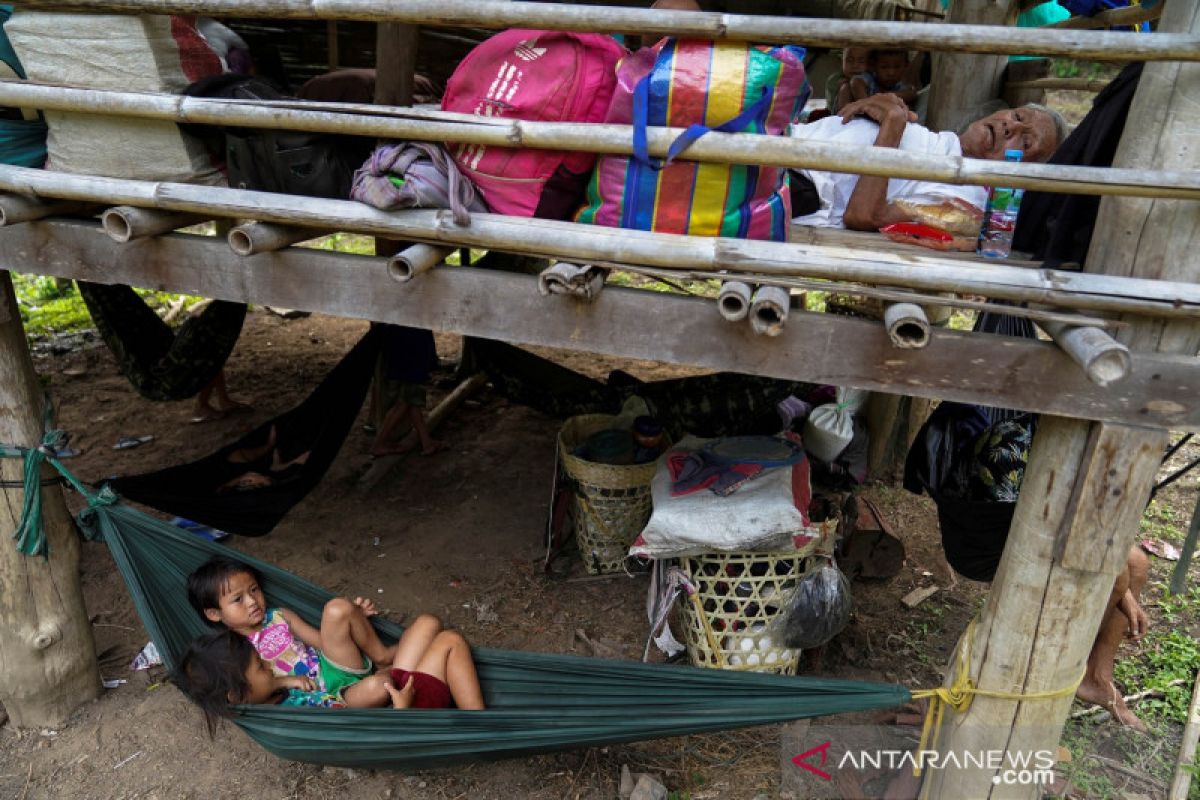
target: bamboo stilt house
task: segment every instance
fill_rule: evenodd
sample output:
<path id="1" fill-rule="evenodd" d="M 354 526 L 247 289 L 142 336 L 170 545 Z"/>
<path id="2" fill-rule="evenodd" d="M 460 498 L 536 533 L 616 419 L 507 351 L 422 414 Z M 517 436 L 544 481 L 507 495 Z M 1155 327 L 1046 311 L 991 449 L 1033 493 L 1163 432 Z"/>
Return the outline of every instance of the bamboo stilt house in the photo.
<path id="1" fill-rule="evenodd" d="M 362 204 L 175 183 L 73 175 L 0 166 L 0 268 L 108 283 L 117 282 L 547 346 L 1034 411 L 1048 416 L 1038 435 L 1008 546 L 1024 558 L 1005 558 L 974 636 L 970 672 L 976 686 L 995 693 L 948 717 L 938 748 L 1054 747 L 1070 698 L 1025 699 L 1067 684 L 1082 668 L 1107 593 L 1134 531 L 1166 430 L 1200 430 L 1200 260 L 1194 244 L 1200 228 L 1200 148 L 1189 147 L 1200 124 L 1200 2 L 1169 0 L 1158 33 L 1137 36 L 1072 28 L 1018 31 L 1002 26 L 652 12 L 646 9 L 519 2 L 420 0 L 388 5 L 369 0 L 255 0 L 32 0 L 21 7 L 136 14 L 209 14 L 233 19 L 348 20 L 391 26 L 437 26 L 439 43 L 472 41 L 477 28 L 520 27 L 671 35 L 834 47 L 849 42 L 938 50 L 984 59 L 1011 53 L 1150 61 L 1135 103 L 1146 123 L 1126 136 L 1113 169 L 1098 169 L 921 157 L 903 153 L 806 146 L 781 138 L 712 133 L 690 148 L 686 158 L 719 163 L 761 163 L 982 185 L 1000 184 L 1106 196 L 1086 272 L 1073 273 L 884 247 L 877 236 L 838 236 L 796 231 L 790 244 L 682 237 L 477 213 L 468 228 L 437 211 L 377 212 Z M 525 255 L 709 276 L 731 271 L 769 282 L 834 281 L 893 298 L 942 292 L 1024 302 L 1052 328 L 1103 328 L 1128 349 L 1128 374 L 1118 382 L 1099 386 L 1055 342 L 1018 341 L 934 328 L 924 349 L 896 349 L 880 323 L 803 311 L 793 312 L 782 335 L 771 339 L 723 322 L 707 300 L 608 287 L 592 305 L 536 294 L 534 277 L 465 267 L 414 270 L 403 283 L 390 276 L 387 259 L 291 248 L 301 229 L 357 232 L 445 247 L 475 247 Z M 0 104 L 170 122 L 196 122 L 623 154 L 632 152 L 628 127 L 491 121 L 407 108 L 246 104 L 165 95 L 0 82 Z M 63 201 L 93 210 L 122 205 L 206 219 L 255 221 L 237 255 L 224 240 L 183 234 L 151 235 L 123 244 L 97 234 L 94 222 L 62 219 Z M 932 777 L 934 796 L 973 797 L 993 793 L 992 770 Z M 27 371 L 18 338 L 0 339 L 0 385 Z M 0 425 L 0 439 L 33 439 L 27 419 L 10 429 Z M 673 131 L 650 131 L 650 153 L 664 155 Z M 948 117 L 971 105 L 964 94 L 940 100 Z M 0 397 L 32 416 L 32 393 Z M 381 60 L 380 81 L 411 86 L 411 76 L 384 75 L 390 62 Z"/>

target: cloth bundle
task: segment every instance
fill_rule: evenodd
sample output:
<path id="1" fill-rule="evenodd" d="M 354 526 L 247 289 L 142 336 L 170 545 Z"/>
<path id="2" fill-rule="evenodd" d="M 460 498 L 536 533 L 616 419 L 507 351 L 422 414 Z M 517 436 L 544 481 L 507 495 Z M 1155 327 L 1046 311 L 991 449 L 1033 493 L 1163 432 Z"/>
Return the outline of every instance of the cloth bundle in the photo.
<path id="1" fill-rule="evenodd" d="M 600 159 L 588 188 L 588 204 L 576 217 L 577 222 L 670 233 L 786 241 L 791 212 L 786 170 L 777 167 L 697 163 L 671 160 L 707 131 L 784 135 L 810 94 L 802 61 L 805 51 L 797 46 L 773 47 L 736 42 L 663 40 L 651 48 L 645 48 L 622 61 L 617 71 L 617 87 L 605 122 L 635 125 L 635 157 L 605 156 Z M 672 146 L 666 165 L 648 157 L 645 133 L 648 127 L 689 127 Z"/>
<path id="2" fill-rule="evenodd" d="M 479 197 L 473 184 L 461 172 L 453 160 L 440 145 L 421 142 L 405 142 L 379 146 L 355 173 L 350 194 L 351 198 L 383 210 L 410 208 L 450 208 L 456 224 L 467 227 L 470 223 L 469 211 L 486 212 L 487 208 Z"/>
<path id="3" fill-rule="evenodd" d="M 842 453 L 854 438 L 854 415 L 865 403 L 869 395 L 869 391 L 838 387 L 836 402 L 819 406 L 811 412 L 806 421 L 804 432 L 805 449 L 814 457 L 828 463 L 834 462 Z"/>
<path id="4" fill-rule="evenodd" d="M 688 436 L 661 458 L 651 485 L 653 513 L 646 527 L 630 548 L 630 555 L 659 559 L 722 551 L 794 552 L 810 549 L 819 540 L 821 529 L 809 521 L 808 510 L 811 501 L 810 462 L 804 457 L 787 466 L 759 470 L 752 480 L 741 474 L 742 481 L 731 495 L 695 490 L 682 494 L 676 493 L 676 477 L 671 466 L 701 450 L 711 441 Z M 703 481 L 695 488 L 710 488 L 711 481 Z"/>
<path id="5" fill-rule="evenodd" d="M 38 83 L 130 92 L 178 92 L 197 80 L 219 74 L 223 68 L 219 57 L 197 29 L 195 17 L 155 15 L 135 16 L 44 12 L 19 9 L 4 27 L 29 79 Z M 202 142 L 184 134 L 174 122 L 48 110 L 43 114 L 49 127 L 47 168 L 65 172 L 144 180 L 223 184 L 224 180 Z"/>

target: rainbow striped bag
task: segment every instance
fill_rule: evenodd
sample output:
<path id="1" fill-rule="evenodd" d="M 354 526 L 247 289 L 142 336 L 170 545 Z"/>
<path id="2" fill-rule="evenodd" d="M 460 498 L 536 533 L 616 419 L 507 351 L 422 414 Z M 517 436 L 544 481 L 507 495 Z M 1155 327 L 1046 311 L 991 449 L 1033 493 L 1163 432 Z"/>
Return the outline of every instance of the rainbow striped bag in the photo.
<path id="1" fill-rule="evenodd" d="M 635 126 L 635 157 L 602 156 L 588 186 L 587 204 L 576 216 L 577 222 L 658 232 L 786 241 L 791 214 L 786 169 L 776 167 L 710 164 L 673 160 L 685 147 L 710 130 L 783 135 L 807 100 L 809 89 L 802 60 L 805 51 L 799 46 L 776 47 L 743 43 L 665 39 L 626 58 L 618 68 L 618 85 L 605 122 Z M 688 130 L 675 141 L 665 163 L 647 156 L 645 142 L 646 126 L 684 127 Z"/>

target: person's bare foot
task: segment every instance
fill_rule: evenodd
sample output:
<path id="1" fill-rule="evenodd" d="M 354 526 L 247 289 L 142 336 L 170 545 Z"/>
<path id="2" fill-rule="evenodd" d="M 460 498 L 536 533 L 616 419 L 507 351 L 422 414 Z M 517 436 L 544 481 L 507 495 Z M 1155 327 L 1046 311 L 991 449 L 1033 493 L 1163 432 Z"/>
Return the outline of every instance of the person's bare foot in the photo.
<path id="1" fill-rule="evenodd" d="M 410 435 L 405 437 L 399 441 L 380 442 L 371 447 L 370 454 L 373 458 L 405 454 L 413 450 L 417 445 L 417 441 L 415 436 Z"/>
<path id="2" fill-rule="evenodd" d="M 210 405 L 198 406 L 193 407 L 192 416 L 189 422 L 197 424 L 216 421 L 224 418 L 226 413 Z"/>
<path id="3" fill-rule="evenodd" d="M 1117 722 L 1140 733 L 1144 733 L 1148 730 L 1145 724 L 1129 709 L 1120 693 L 1111 681 L 1101 684 L 1086 677 L 1076 691 L 1076 698 L 1100 706 L 1110 713 Z"/>
<path id="4" fill-rule="evenodd" d="M 445 450 L 449 447 L 448 443 L 438 440 L 430 440 L 422 446 L 421 453 L 424 456 L 429 456 Z"/>

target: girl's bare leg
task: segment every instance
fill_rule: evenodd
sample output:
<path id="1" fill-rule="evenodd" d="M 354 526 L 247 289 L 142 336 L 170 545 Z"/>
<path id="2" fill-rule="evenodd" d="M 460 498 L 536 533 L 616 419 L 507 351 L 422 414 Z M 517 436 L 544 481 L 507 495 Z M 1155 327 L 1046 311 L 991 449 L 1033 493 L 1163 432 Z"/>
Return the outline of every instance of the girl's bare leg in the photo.
<path id="1" fill-rule="evenodd" d="M 390 694 L 387 687 L 391 685 L 391 678 L 385 674 L 379 673 L 364 678 L 348 687 L 341 693 L 348 707 L 364 708 L 385 706 L 390 704 Z"/>
<path id="2" fill-rule="evenodd" d="M 416 670 L 438 678 L 447 684 L 457 707 L 463 710 L 481 710 L 485 708 L 481 689 L 469 645 L 457 631 L 442 631 L 433 639 L 427 651 L 416 666 Z"/>
<path id="3" fill-rule="evenodd" d="M 442 629 L 441 621 L 435 616 L 428 614 L 421 614 L 406 629 L 398 643 L 392 661 L 392 667 L 409 671 L 419 670 L 418 665 Z"/>
<path id="4" fill-rule="evenodd" d="M 382 642 L 363 610 L 345 598 L 334 598 L 324 606 L 320 627 L 321 650 L 329 659 L 340 665 L 353 669 L 361 666 L 363 653 L 371 658 L 375 665 L 381 667 L 393 662 L 397 648 L 394 644 L 391 648 Z"/>

